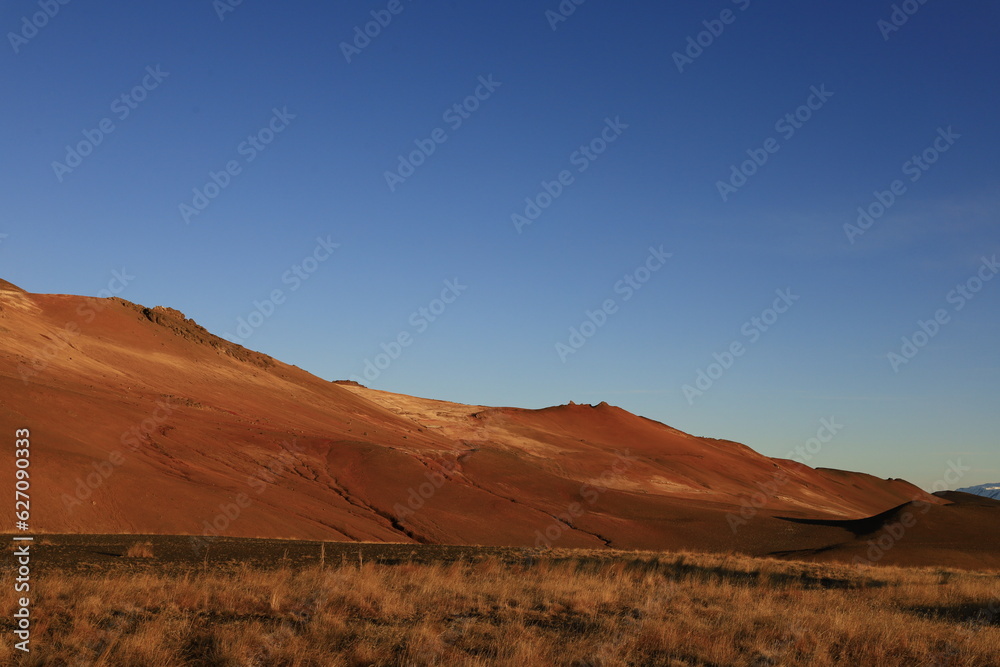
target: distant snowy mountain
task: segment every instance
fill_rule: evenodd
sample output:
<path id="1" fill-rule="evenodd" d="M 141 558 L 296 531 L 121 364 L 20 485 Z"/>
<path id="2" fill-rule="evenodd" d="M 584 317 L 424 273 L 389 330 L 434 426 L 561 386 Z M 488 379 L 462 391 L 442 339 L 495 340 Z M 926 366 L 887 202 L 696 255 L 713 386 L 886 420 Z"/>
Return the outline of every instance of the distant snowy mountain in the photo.
<path id="1" fill-rule="evenodd" d="M 957 491 L 978 495 L 1000 500 L 1000 483 L 993 483 L 957 489 Z"/>

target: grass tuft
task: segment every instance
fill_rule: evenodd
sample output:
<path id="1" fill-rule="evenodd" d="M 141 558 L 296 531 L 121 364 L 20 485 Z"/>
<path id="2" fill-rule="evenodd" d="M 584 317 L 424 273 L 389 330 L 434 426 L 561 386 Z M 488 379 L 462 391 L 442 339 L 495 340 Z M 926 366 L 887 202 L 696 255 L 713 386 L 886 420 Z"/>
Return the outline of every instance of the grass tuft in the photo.
<path id="1" fill-rule="evenodd" d="M 131 545 L 126 551 L 124 555 L 130 558 L 155 558 L 152 542 L 138 542 Z"/>

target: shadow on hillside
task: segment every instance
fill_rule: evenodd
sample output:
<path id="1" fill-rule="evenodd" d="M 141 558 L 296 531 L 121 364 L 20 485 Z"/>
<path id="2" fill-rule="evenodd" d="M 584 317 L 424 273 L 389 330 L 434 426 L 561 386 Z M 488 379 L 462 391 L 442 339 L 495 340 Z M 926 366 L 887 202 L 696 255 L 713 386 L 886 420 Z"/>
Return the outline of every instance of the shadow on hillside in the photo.
<path id="1" fill-rule="evenodd" d="M 803 525 L 808 525 L 840 528 L 849 531 L 856 537 L 867 535 L 880 531 L 887 524 L 897 522 L 905 511 L 911 508 L 915 503 L 906 503 L 870 517 L 850 520 L 836 519 L 813 519 L 775 516 L 775 519 Z"/>
<path id="2" fill-rule="evenodd" d="M 981 606 L 973 604 L 961 604 L 959 605 L 935 606 L 918 606 L 904 607 L 905 611 L 916 614 L 923 617 L 957 623 L 968 623 L 974 625 L 985 625 L 1000 627 L 1000 609 L 992 609 L 987 606 Z"/>

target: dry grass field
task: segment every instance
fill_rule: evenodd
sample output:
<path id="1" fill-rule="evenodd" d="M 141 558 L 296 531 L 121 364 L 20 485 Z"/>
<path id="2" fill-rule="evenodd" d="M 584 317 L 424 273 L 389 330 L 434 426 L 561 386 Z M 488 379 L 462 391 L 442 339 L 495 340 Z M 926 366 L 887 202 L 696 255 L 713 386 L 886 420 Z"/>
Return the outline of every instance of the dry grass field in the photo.
<path id="1" fill-rule="evenodd" d="M 33 652 L 19 656 L 7 640 L 0 647 L 0 665 L 123 665 L 148 667 L 182 665 L 280 666 L 345 665 L 564 665 L 591 666 L 638 665 L 929 665 L 1000 665 L 1000 575 L 995 573 L 812 564 L 723 555 L 555 550 L 516 560 L 491 554 L 452 562 L 387 564 L 343 557 L 305 564 L 158 566 L 155 545 L 144 541 L 120 558 L 125 567 L 48 570 L 38 576 L 34 605 Z M 1 619 L 10 619 L 14 606 L 14 592 L 4 589 Z M 9 636 L 9 620 L 0 620 L 4 636 Z"/>

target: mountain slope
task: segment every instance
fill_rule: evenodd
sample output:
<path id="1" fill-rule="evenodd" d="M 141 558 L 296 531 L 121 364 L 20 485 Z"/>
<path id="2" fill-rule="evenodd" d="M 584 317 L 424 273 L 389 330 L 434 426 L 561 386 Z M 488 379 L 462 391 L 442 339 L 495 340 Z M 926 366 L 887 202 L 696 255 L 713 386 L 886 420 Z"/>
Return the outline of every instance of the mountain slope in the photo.
<path id="1" fill-rule="evenodd" d="M 957 491 L 986 497 L 1000 500 L 1000 483 L 992 483 L 957 489 Z"/>
<path id="2" fill-rule="evenodd" d="M 609 405 L 567 405 L 538 410 L 463 405 L 367 389 L 350 383 L 334 383 L 216 337 L 174 309 L 142 307 L 123 300 L 29 294 L 7 283 L 0 284 L 0 432 L 29 427 L 32 433 L 33 529 L 52 532 L 134 532 L 440 543 L 581 547 L 733 549 L 758 554 L 822 546 L 827 533 L 809 526 L 792 528 L 785 518 L 860 519 L 914 501 L 938 505 L 949 503 L 900 480 L 884 480 L 860 473 L 813 469 L 792 461 L 768 458 L 739 443 L 696 437 Z"/>

